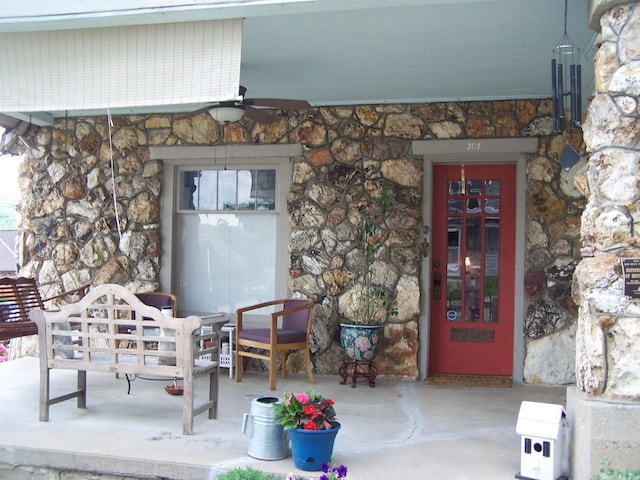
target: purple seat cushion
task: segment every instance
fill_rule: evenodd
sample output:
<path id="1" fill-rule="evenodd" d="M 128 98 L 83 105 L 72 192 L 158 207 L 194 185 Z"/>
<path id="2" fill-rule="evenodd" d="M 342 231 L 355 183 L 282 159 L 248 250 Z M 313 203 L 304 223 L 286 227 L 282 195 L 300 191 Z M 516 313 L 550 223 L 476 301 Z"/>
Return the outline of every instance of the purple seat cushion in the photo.
<path id="1" fill-rule="evenodd" d="M 304 331 L 287 329 L 277 329 L 277 344 L 304 342 L 306 339 L 306 330 Z M 270 329 L 266 328 L 262 328 L 258 329 L 244 329 L 239 332 L 239 338 L 252 341 L 256 341 L 264 343 L 270 343 Z"/>

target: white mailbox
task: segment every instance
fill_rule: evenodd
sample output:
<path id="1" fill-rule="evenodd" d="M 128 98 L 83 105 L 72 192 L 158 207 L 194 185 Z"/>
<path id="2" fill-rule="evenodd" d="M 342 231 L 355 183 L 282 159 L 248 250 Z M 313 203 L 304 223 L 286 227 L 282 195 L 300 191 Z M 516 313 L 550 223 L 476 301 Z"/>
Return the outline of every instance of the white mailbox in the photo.
<path id="1" fill-rule="evenodd" d="M 565 454 L 565 445 L 567 438 L 568 426 L 564 409 L 562 405 L 523 401 L 519 413 L 516 427 L 516 431 L 521 437 L 521 472 L 515 478 L 531 480 L 555 480 L 566 478 L 563 471 L 563 462 Z"/>

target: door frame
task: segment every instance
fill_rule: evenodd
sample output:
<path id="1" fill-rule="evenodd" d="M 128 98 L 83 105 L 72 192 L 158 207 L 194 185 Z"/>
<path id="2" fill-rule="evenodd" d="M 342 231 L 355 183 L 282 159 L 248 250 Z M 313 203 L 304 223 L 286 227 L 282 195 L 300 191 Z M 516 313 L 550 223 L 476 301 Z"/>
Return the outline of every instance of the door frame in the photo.
<path id="1" fill-rule="evenodd" d="M 526 166 L 527 154 L 537 153 L 539 140 L 535 138 L 437 140 L 412 142 L 412 155 L 423 157 L 423 196 L 422 203 L 423 225 L 430 228 L 433 216 L 432 208 L 433 164 L 511 163 L 516 165 L 515 264 L 513 351 L 513 382 L 523 382 L 524 374 L 525 340 L 522 332 L 526 313 L 524 297 L 524 276 L 526 248 Z M 424 380 L 428 375 L 429 342 L 430 324 L 429 319 L 431 292 L 432 258 L 430 250 L 423 259 L 421 267 L 421 309 L 419 331 L 419 356 L 418 360 L 420 378 Z M 426 236 L 426 241 L 431 242 L 431 231 Z"/>

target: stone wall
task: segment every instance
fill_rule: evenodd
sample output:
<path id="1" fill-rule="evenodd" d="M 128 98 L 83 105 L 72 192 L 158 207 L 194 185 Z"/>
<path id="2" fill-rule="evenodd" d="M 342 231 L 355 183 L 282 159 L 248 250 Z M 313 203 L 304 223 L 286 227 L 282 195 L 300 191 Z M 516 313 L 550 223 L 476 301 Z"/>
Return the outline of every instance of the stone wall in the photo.
<path id="1" fill-rule="evenodd" d="M 589 152 L 588 178 L 589 197 L 582 219 L 581 239 L 584 245 L 584 257 L 576 270 L 574 296 L 580 308 L 577 336 L 577 388 L 591 396 L 623 400 L 640 400 L 640 306 L 625 294 L 620 258 L 640 258 L 640 186 L 638 173 L 640 161 L 640 6 L 637 2 L 621 5 L 616 2 L 602 1 L 597 3 L 605 12 L 600 19 L 601 32 L 595 64 L 596 95 L 591 104 L 583 135 Z"/>
<path id="2" fill-rule="evenodd" d="M 581 195 L 572 185 L 572 174 L 560 170 L 559 156 L 567 142 L 582 150 L 579 130 L 551 136 L 550 102 L 546 100 L 360 106 L 316 108 L 303 112 L 292 112 L 270 125 L 257 125 L 247 120 L 220 126 L 207 114 L 191 117 L 164 115 L 114 117 L 110 127 L 106 117 L 61 119 L 51 128 L 30 127 L 25 135 L 37 148 L 27 152 L 21 171 L 20 274 L 36 278 L 45 292 L 53 294 L 81 283 L 121 282 L 136 290 L 157 290 L 161 253 L 159 230 L 162 163 L 148 159 L 150 145 L 202 145 L 302 143 L 305 156 L 295 163 L 288 203 L 292 233 L 290 244 L 290 289 L 316 299 L 312 346 L 315 368 L 323 373 L 335 372 L 340 359 L 337 327 L 343 316 L 339 301 L 352 277 L 355 242 L 352 227 L 359 211 L 372 203 L 383 180 L 390 180 L 397 204 L 386 224 L 384 246 L 377 251 L 376 271 L 381 283 L 398 297 L 399 314 L 385 325 L 383 346 L 377 362 L 381 376 L 412 379 L 418 376 L 418 322 L 420 311 L 420 233 L 422 226 L 422 160 L 411 155 L 412 140 L 514 137 L 540 137 L 540 150 L 528 161 L 528 241 L 527 278 L 539 279 L 527 288 L 529 305 L 524 333 L 528 343 L 526 381 L 546 383 L 572 382 L 573 351 L 570 347 L 576 310 L 568 292 L 578 253 L 578 227 L 582 204 Z M 561 368 L 548 364 L 550 351 Z"/>
<path id="3" fill-rule="evenodd" d="M 575 382 L 575 336 L 577 308 L 571 297 L 572 278 L 580 256 L 580 221 L 585 202 L 584 191 L 586 160 L 582 159 L 567 172 L 561 167 L 558 159 L 568 144 L 580 153 L 584 152 L 581 129 L 570 129 L 557 136 L 542 138 L 540 152 L 529 160 L 527 171 L 528 206 L 527 251 L 524 292 L 527 298 L 527 315 L 524 326 L 526 342 L 526 355 L 524 373 L 525 381 L 531 383 L 566 384 Z"/>

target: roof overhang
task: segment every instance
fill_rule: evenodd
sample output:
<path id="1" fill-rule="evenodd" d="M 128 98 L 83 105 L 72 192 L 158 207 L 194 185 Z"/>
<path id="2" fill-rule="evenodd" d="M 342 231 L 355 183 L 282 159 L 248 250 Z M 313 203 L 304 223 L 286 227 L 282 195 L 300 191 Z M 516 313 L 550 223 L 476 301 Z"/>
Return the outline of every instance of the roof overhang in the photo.
<path id="1" fill-rule="evenodd" d="M 178 111 L 185 111 L 201 104 L 237 99 L 239 90 L 242 37 L 242 19 L 228 19 L 223 20 L 83 29 L 0 33 L 0 50 L 4 52 L 0 67 L 2 82 L 2 94 L 0 98 L 0 110 L 4 115 L 42 125 L 51 124 L 54 117 L 63 117 L 70 112 L 74 115 L 94 115 Z"/>

